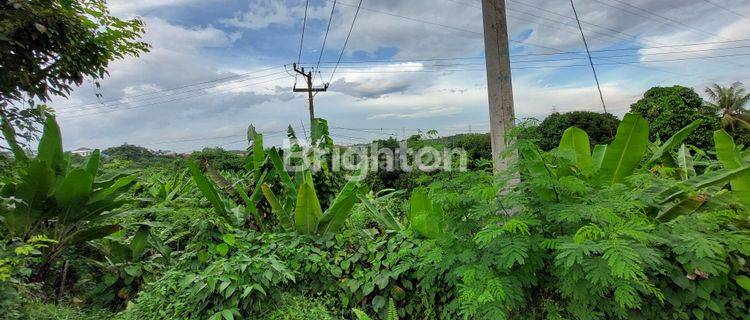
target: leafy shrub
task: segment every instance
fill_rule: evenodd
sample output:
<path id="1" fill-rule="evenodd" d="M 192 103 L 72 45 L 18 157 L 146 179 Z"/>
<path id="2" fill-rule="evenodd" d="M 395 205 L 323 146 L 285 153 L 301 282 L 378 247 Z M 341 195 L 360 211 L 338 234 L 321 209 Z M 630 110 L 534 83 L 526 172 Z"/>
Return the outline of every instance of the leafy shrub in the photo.
<path id="1" fill-rule="evenodd" d="M 750 249 L 747 207 L 736 200 L 726 201 L 727 189 L 720 191 L 731 179 L 733 196 L 745 197 L 745 188 L 736 188 L 745 183 L 750 165 L 738 157 L 733 160 L 739 170 L 725 165 L 723 169 L 697 176 L 693 173 L 683 180 L 674 175 L 675 168 L 650 171 L 642 160 L 647 149 L 648 125 L 641 117 L 632 114 L 625 117 L 612 144 L 607 147 L 601 163 L 589 154 L 587 137 L 581 129 L 567 129 L 556 153 L 533 152 L 536 146 L 518 142 L 522 160 L 519 167 L 524 180 L 493 205 L 496 209 L 478 211 L 459 220 L 448 213 L 447 232 L 443 237 L 424 242 L 422 247 L 432 246 L 423 260 L 421 270 L 437 270 L 437 276 L 458 291 L 444 310 L 454 309 L 464 317 L 482 319 L 572 318 L 577 319 L 742 319 L 750 306 L 747 259 Z M 660 147 L 652 158 L 658 160 L 688 136 L 697 127 L 697 123 L 677 133 Z M 734 145 L 716 141 L 734 153 Z M 666 192 L 671 200 L 666 202 L 658 199 Z M 696 183 L 713 180 L 712 184 Z"/>
<path id="2" fill-rule="evenodd" d="M 700 126 L 685 142 L 704 149 L 710 149 L 713 145 L 711 133 L 720 128 L 720 118 L 711 109 L 704 106 L 704 101 L 693 89 L 679 86 L 671 87 L 655 87 L 648 90 L 641 99 L 631 105 L 630 111 L 642 115 L 650 124 L 650 136 L 652 140 L 666 139 L 696 120 L 702 121 Z"/>
<path id="3" fill-rule="evenodd" d="M 235 152 L 227 151 L 221 148 L 206 148 L 201 151 L 192 153 L 189 158 L 191 160 L 197 163 L 203 163 L 208 162 L 215 169 L 221 171 L 227 170 L 230 171 L 241 171 L 245 169 L 245 161 L 243 157 Z"/>
<path id="4" fill-rule="evenodd" d="M 575 111 L 564 113 L 553 113 L 543 120 L 536 129 L 535 137 L 538 137 L 538 145 L 542 150 L 549 151 L 556 147 L 562 136 L 563 132 L 570 127 L 574 126 L 584 130 L 589 135 L 592 146 L 598 144 L 607 144 L 612 141 L 616 129 L 620 122 L 613 114 L 604 114 L 595 112 L 581 111 Z"/>
<path id="5" fill-rule="evenodd" d="M 191 318 L 209 318 L 229 312 L 234 317 L 250 318 L 261 315 L 268 307 L 267 301 L 280 301 L 283 292 L 294 292 L 304 296 L 314 294 L 335 299 L 334 304 L 345 310 L 356 307 L 377 312 L 386 312 L 387 297 L 394 297 L 400 307 L 400 312 L 416 315 L 425 314 L 425 309 L 430 308 L 431 302 L 416 294 L 419 290 L 413 268 L 418 248 L 410 239 L 400 236 L 375 238 L 362 232 L 343 231 L 335 236 L 316 240 L 294 234 L 250 233 L 244 236 L 233 236 L 229 244 L 207 262 L 207 267 L 191 268 L 194 262 L 185 261 L 178 267 L 167 272 L 163 278 L 152 284 L 122 315 L 123 319 L 158 318 L 162 319 Z M 433 286 L 433 296 L 438 295 L 440 286 Z"/>

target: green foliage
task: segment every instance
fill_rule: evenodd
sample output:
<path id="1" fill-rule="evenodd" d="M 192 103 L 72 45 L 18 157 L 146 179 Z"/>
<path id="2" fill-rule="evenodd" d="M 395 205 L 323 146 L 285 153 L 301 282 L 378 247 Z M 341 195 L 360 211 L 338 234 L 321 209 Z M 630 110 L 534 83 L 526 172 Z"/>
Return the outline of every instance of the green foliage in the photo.
<path id="1" fill-rule="evenodd" d="M 608 146 L 604 155 L 598 175 L 599 179 L 605 183 L 619 183 L 624 182 L 625 178 L 631 175 L 640 163 L 648 147 L 648 123 L 640 116 L 636 114 L 627 114 L 620 125 L 617 130 L 617 134 L 613 142 Z"/>
<path id="2" fill-rule="evenodd" d="M 39 147 L 38 156 L 21 164 L 20 180 L 4 186 L 2 193 L 4 197 L 13 197 L 22 201 L 11 210 L 2 212 L 3 222 L 13 236 L 27 239 L 34 235 L 47 235 L 58 242 L 49 247 L 45 255 L 47 263 L 53 260 L 67 247 L 103 237 L 118 230 L 119 224 L 101 224 L 125 203 L 119 197 L 136 179 L 137 175 L 114 174 L 98 176 L 93 172 L 99 153 L 94 153 L 89 164 L 81 168 L 70 167 L 68 156 L 63 154 L 60 132 L 54 118 L 49 116 Z"/>
<path id="3" fill-rule="evenodd" d="M 741 151 L 736 147 L 732 138 L 728 133 L 723 130 L 719 130 L 714 133 L 714 136 L 717 156 L 723 167 L 727 169 L 734 170 L 739 169 L 748 164 L 747 161 L 743 161 Z M 747 173 L 740 175 L 731 180 L 732 193 L 736 195 L 739 200 L 739 203 L 744 207 L 746 211 L 750 212 L 750 171 Z"/>
<path id="4" fill-rule="evenodd" d="M 213 168 L 219 171 L 243 171 L 245 168 L 245 161 L 241 155 L 235 152 L 229 151 L 219 148 L 206 148 L 201 151 L 192 153 L 189 158 L 191 160 L 197 163 L 203 164 L 206 163 L 210 164 Z"/>
<path id="5" fill-rule="evenodd" d="M 35 301 L 24 305 L 24 316 L 26 319 L 41 320 L 63 320 L 76 319 L 99 320 L 108 320 L 113 318 L 114 314 L 104 309 L 86 308 L 61 304 L 59 305 Z"/>
<path id="6" fill-rule="evenodd" d="M 108 64 L 112 61 L 148 51 L 149 45 L 138 40 L 145 31 L 140 19 L 123 20 L 111 15 L 103 0 L 61 0 L 39 1 L 10 0 L 0 3 L 0 53 L 3 76 L 0 82 L 0 129 L 19 160 L 25 158 L 16 140 L 16 135 L 27 141 L 33 137 L 34 123 L 42 123 L 47 112 L 45 106 L 34 106 L 35 101 L 46 101 L 52 96 L 67 96 L 74 87 L 83 83 L 84 78 L 102 79 L 107 73 Z M 25 109 L 26 101 L 31 107 Z"/>
<path id="7" fill-rule="evenodd" d="M 711 133 L 719 128 L 719 117 L 712 111 L 704 107 L 703 99 L 692 89 L 680 86 L 671 87 L 655 87 L 648 90 L 640 100 L 631 105 L 630 111 L 642 115 L 651 125 L 650 140 L 664 140 L 695 121 L 700 121 L 700 126 L 684 141 L 688 144 L 694 145 L 700 148 L 707 149 L 713 145 Z"/>
<path id="8" fill-rule="evenodd" d="M 571 127 L 576 127 L 581 129 L 589 135 L 591 146 L 598 144 L 607 144 L 611 142 L 614 137 L 615 130 L 619 124 L 619 120 L 613 114 L 603 114 L 595 112 L 578 111 L 563 113 L 554 113 L 550 115 L 537 127 L 533 137 L 538 138 L 538 146 L 543 150 L 548 151 L 557 147 L 562 138 L 564 131 Z"/>

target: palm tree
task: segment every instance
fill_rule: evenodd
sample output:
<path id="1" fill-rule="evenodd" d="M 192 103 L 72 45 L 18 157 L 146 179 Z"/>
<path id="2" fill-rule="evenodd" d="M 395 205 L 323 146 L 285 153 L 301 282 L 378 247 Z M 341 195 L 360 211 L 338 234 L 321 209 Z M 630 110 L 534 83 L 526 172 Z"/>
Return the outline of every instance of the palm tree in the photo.
<path id="1" fill-rule="evenodd" d="M 715 83 L 710 87 L 704 90 L 710 100 L 708 106 L 721 113 L 722 117 L 721 119 L 723 128 L 735 132 L 737 127 L 745 128 L 750 131 L 750 111 L 744 108 L 750 101 L 750 94 L 746 92 L 745 88 L 741 82 L 735 82 L 729 87 L 723 87 Z"/>

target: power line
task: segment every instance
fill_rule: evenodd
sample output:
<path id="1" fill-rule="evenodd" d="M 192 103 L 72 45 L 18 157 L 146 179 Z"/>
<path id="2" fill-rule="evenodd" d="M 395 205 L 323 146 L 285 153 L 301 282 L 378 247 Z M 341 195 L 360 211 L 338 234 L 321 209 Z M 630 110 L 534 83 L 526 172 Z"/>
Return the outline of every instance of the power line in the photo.
<path id="1" fill-rule="evenodd" d="M 710 4 L 714 6 L 729 12 L 742 18 L 746 19 L 750 19 L 748 16 L 738 12 L 737 11 L 726 7 L 709 0 L 704 0 L 705 2 Z"/>
<path id="2" fill-rule="evenodd" d="M 660 18 L 672 23 L 685 27 L 689 29 L 706 35 L 719 37 L 724 38 L 716 34 L 700 29 L 684 23 L 665 16 L 637 6 L 628 3 L 620 0 L 611 0 L 637 10 Z M 633 15 L 639 16 L 659 23 L 666 24 L 666 23 L 656 20 L 647 16 L 642 15 L 632 11 L 626 10 L 598 0 L 591 0 L 608 7 L 627 12 Z"/>
<path id="3" fill-rule="evenodd" d="M 605 115 L 607 112 L 606 106 L 601 88 L 594 64 L 585 35 L 581 26 L 577 11 L 574 4 L 574 0 L 569 0 L 574 13 L 583 41 L 588 57 L 599 94 Z"/>
<path id="4" fill-rule="evenodd" d="M 329 80 L 329 84 L 332 82 L 334 75 L 343 56 L 345 52 L 346 48 L 354 27 L 356 21 L 361 8 L 362 8 L 362 4 L 363 0 L 360 0 L 356 8 L 356 10 L 350 27 L 337 62 L 336 65 L 331 73 L 330 79 Z"/>
<path id="5" fill-rule="evenodd" d="M 317 63 L 316 64 L 315 70 L 317 70 L 320 65 L 324 52 L 327 40 L 335 10 L 336 5 L 338 0 L 334 0 L 329 18 L 326 29 L 325 34 Z M 321 77 L 322 79 L 322 74 Z"/>
<path id="6" fill-rule="evenodd" d="M 62 117 L 59 119 L 70 119 L 86 117 L 94 115 L 104 114 L 113 112 L 117 112 L 134 109 L 143 108 L 166 103 L 173 102 L 205 96 L 207 94 L 199 94 L 190 96 L 183 97 L 141 105 L 138 105 L 126 108 L 119 108 L 101 111 L 101 112 L 72 115 L 67 117 Z M 243 86 L 238 87 L 228 88 L 227 89 L 231 90 L 249 86 L 252 85 L 256 85 L 271 82 L 289 78 L 289 75 L 285 76 L 260 82 L 248 84 Z M 216 91 L 209 94 L 221 93 L 225 91 Z"/>
<path id="7" fill-rule="evenodd" d="M 589 25 L 625 36 L 632 39 L 639 41 L 644 41 L 655 44 L 664 46 L 665 44 L 660 42 L 646 39 L 642 39 L 641 37 L 629 33 L 614 29 L 606 27 L 593 23 L 582 20 L 580 20 L 581 23 Z M 575 20 L 574 18 L 532 4 L 517 0 L 513 2 L 519 4 L 545 12 L 568 19 Z M 525 14 L 543 19 L 552 21 L 566 26 L 571 27 L 566 23 L 540 16 L 530 13 L 517 10 L 509 9 L 512 11 L 518 11 Z M 749 65 L 742 64 L 738 64 L 734 62 L 730 61 L 723 61 L 733 65 L 738 65 L 743 67 L 750 68 Z M 610 7 L 617 9 L 621 8 L 614 7 L 610 5 Z M 663 22 L 657 21 L 656 22 L 664 24 Z M 604 33 L 597 32 L 596 33 L 602 34 Z M 736 41 L 734 40 L 728 40 L 731 41 Z"/>
<path id="8" fill-rule="evenodd" d="M 245 73 L 239 74 L 193 83 L 178 86 L 142 94 L 130 95 L 116 99 L 112 99 L 103 101 L 99 101 L 85 104 L 81 105 L 72 106 L 65 108 L 61 108 L 58 110 L 63 110 L 68 109 L 84 107 L 92 105 L 96 105 L 122 101 L 124 100 L 152 95 L 160 93 L 174 91 L 191 87 L 201 85 L 219 82 L 227 82 L 228 80 L 237 79 L 253 74 L 259 73 L 271 70 L 283 66 L 281 65 L 278 65 L 270 67 Z"/>
<path id="9" fill-rule="evenodd" d="M 303 19 L 301 35 L 300 42 L 298 57 L 297 62 L 299 65 L 301 62 L 301 58 L 303 46 L 305 32 L 306 26 L 307 17 L 309 5 L 309 0 L 306 0 L 305 7 L 304 15 Z"/>
<path id="10" fill-rule="evenodd" d="M 89 107 L 80 107 L 78 108 L 74 107 L 62 109 L 60 111 L 74 112 L 115 107 L 116 106 L 134 103 L 155 101 L 156 100 L 166 97 L 202 91 L 209 89 L 215 88 L 227 83 L 239 83 L 247 81 L 252 80 L 263 78 L 285 73 L 286 72 L 277 72 L 273 73 L 241 80 L 235 80 L 230 82 L 220 83 L 215 85 L 204 87 L 200 87 L 185 91 L 167 92 L 167 94 L 159 96 L 155 96 L 133 101 L 127 100 L 127 98 L 120 99 L 121 102 L 116 103 L 107 105 L 96 105 Z"/>

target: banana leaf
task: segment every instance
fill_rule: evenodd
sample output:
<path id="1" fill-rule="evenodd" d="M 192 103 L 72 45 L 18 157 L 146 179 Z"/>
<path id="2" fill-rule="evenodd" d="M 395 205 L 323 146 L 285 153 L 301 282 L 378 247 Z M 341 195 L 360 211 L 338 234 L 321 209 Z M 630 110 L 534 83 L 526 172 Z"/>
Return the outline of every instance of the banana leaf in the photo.
<path id="1" fill-rule="evenodd" d="M 86 172 L 88 172 L 92 177 L 96 177 L 100 165 L 100 161 L 101 155 L 100 150 L 96 149 L 92 153 L 89 157 L 86 164 Z"/>
<path id="2" fill-rule="evenodd" d="M 311 235 L 315 234 L 317 231 L 319 222 L 322 215 L 322 210 L 314 188 L 310 183 L 302 183 L 299 188 L 297 195 L 294 219 L 296 230 L 300 233 Z"/>
<path id="3" fill-rule="evenodd" d="M 696 120 L 687 126 L 683 128 L 676 133 L 660 146 L 653 154 L 651 158 L 647 161 L 647 165 L 653 164 L 658 161 L 663 157 L 683 143 L 684 140 L 688 138 L 691 133 L 701 124 L 701 120 Z"/>
<path id="4" fill-rule="evenodd" d="M 148 242 L 148 238 L 151 232 L 149 225 L 141 225 L 134 236 L 130 241 L 131 261 L 136 261 L 141 255 L 145 250 Z"/>
<path id="5" fill-rule="evenodd" d="M 337 195 L 333 202 L 321 217 L 319 223 L 318 234 L 322 235 L 335 232 L 341 228 L 351 213 L 352 209 L 358 200 L 357 196 L 359 192 L 359 183 L 360 177 L 358 173 L 356 176 L 349 180 Z"/>
<path id="6" fill-rule="evenodd" d="M 292 230 L 294 226 L 291 219 L 291 214 L 289 210 L 281 203 L 273 192 L 268 185 L 264 183 L 261 188 L 263 194 L 270 205 L 273 213 L 277 218 L 280 222 L 282 226 L 288 231 Z"/>
<path id="7" fill-rule="evenodd" d="M 750 173 L 750 165 L 745 165 L 736 169 L 722 169 L 714 171 L 695 177 L 672 186 L 660 192 L 656 197 L 656 202 L 659 204 L 664 204 L 684 195 L 693 190 L 697 190 L 711 186 L 725 184 L 733 179 L 744 175 Z"/>
<path id="8" fill-rule="evenodd" d="M 58 207 L 62 208 L 60 218 L 63 223 L 77 222 L 88 213 L 83 207 L 87 202 L 92 194 L 93 176 L 83 169 L 76 169 L 69 172 L 56 187 L 53 196 Z"/>
<path id="9" fill-rule="evenodd" d="M 226 217 L 228 213 L 223 202 L 220 197 L 218 193 L 211 182 L 206 178 L 198 167 L 193 161 L 188 161 L 188 167 L 190 172 L 198 188 L 201 192 L 209 201 L 212 205 L 215 211 L 219 214 Z"/>
<path id="10" fill-rule="evenodd" d="M 678 172 L 682 180 L 687 180 L 697 174 L 694 168 L 693 163 L 693 159 L 689 149 L 685 144 L 682 144 L 678 150 L 677 154 L 676 161 L 678 168 Z"/>
<path id="11" fill-rule="evenodd" d="M 21 182 L 16 186 L 15 197 L 22 201 L 15 209 L 4 213 L 5 223 L 9 229 L 17 234 L 23 233 L 25 229 L 31 226 L 35 221 L 41 217 L 47 198 L 55 184 L 56 178 L 54 171 L 50 167 L 48 162 L 38 159 L 33 159 L 28 164 L 26 173 L 21 178 Z"/>
<path id="12" fill-rule="evenodd" d="M 122 228 L 119 224 L 112 224 L 110 225 L 105 225 L 97 226 L 77 231 L 70 236 L 69 240 L 65 242 L 65 245 L 73 245 L 81 243 L 92 240 L 99 239 L 118 231 Z"/>
<path id="13" fill-rule="evenodd" d="M 42 136 L 39 143 L 37 159 L 43 160 L 47 161 L 56 172 L 63 172 L 64 164 L 61 132 L 54 116 L 48 116 L 45 122 Z"/>
<path id="14" fill-rule="evenodd" d="M 649 130 L 648 123 L 642 116 L 632 113 L 628 113 L 623 119 L 617 131 L 615 139 L 607 148 L 597 178 L 598 181 L 606 184 L 622 183 L 639 165 L 645 153 L 648 149 L 649 142 L 648 140 Z"/>
<path id="15" fill-rule="evenodd" d="M 591 155 L 590 144 L 589 137 L 585 131 L 576 127 L 570 127 L 564 131 L 562 138 L 559 144 L 558 150 L 566 151 L 574 156 L 574 162 L 579 170 L 589 170 L 593 165 L 593 159 Z"/>
<path id="16" fill-rule="evenodd" d="M 592 153 L 593 167 L 593 171 L 597 171 L 600 170 L 605 153 L 606 153 L 607 145 L 596 145 L 593 150 Z"/>
<path id="17" fill-rule="evenodd" d="M 728 133 L 723 130 L 719 130 L 714 133 L 714 138 L 716 147 L 717 157 L 725 169 L 736 169 L 748 164 L 743 162 L 742 156 L 737 149 L 733 139 Z M 729 182 L 732 188 L 732 192 L 739 200 L 746 210 L 750 212 L 750 173 L 745 173 L 734 178 Z"/>
<path id="18" fill-rule="evenodd" d="M 399 231 L 403 230 L 403 226 L 394 216 L 388 209 L 379 210 L 366 195 L 362 194 L 357 194 L 358 197 L 364 206 L 372 215 L 374 219 L 386 229 L 394 231 Z"/>

